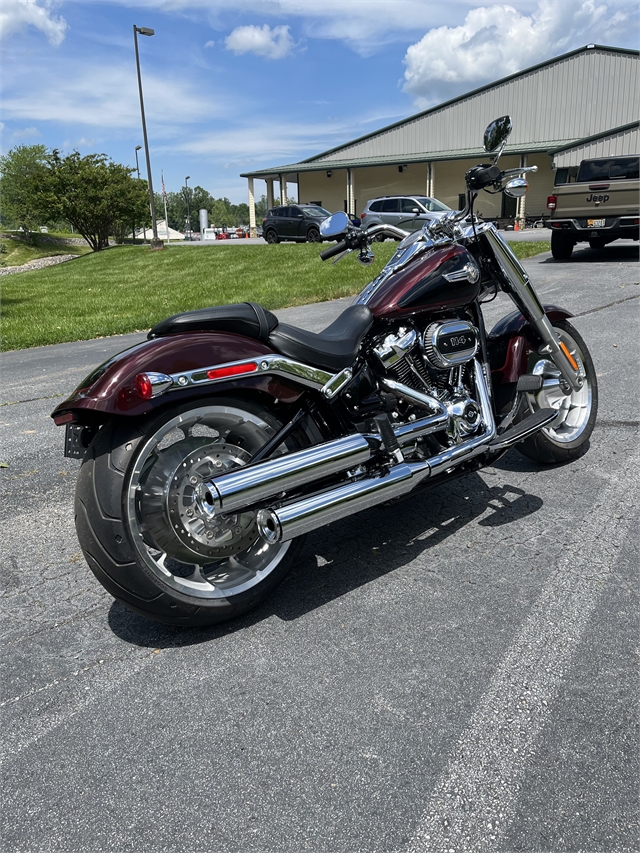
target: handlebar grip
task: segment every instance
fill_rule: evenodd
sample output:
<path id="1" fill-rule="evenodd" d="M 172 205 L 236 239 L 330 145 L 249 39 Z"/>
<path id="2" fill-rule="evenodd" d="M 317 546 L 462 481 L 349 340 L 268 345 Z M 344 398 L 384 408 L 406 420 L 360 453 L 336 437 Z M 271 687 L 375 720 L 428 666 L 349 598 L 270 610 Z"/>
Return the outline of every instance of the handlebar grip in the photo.
<path id="1" fill-rule="evenodd" d="M 473 189 L 481 189 L 500 179 L 502 174 L 500 168 L 496 165 L 480 166 L 473 167 L 467 173 L 466 177 L 468 185 Z"/>
<path id="2" fill-rule="evenodd" d="M 320 252 L 320 258 L 324 261 L 329 259 L 345 251 L 348 247 L 347 243 L 343 240 L 330 247 L 327 249 Z"/>

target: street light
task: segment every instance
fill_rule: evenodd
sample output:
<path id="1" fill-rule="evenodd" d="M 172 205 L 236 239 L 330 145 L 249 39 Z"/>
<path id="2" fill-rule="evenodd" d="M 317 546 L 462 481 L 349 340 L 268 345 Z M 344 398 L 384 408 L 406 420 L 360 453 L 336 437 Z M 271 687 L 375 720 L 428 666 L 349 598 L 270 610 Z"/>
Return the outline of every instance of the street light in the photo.
<path id="1" fill-rule="evenodd" d="M 135 147 L 136 167 L 138 180 L 140 180 L 140 173 L 138 157 L 138 152 L 143 146 L 139 145 Z M 146 227 L 143 221 L 143 242 L 146 242 Z M 135 233 L 134 235 L 134 242 L 135 240 Z"/>
<path id="2" fill-rule="evenodd" d="M 187 183 L 191 176 L 185 176 L 185 193 L 187 209 L 187 220 L 188 232 L 187 230 L 189 241 L 191 240 L 190 210 L 189 198 L 188 189 L 188 185 Z"/>
<path id="3" fill-rule="evenodd" d="M 141 112 L 143 135 L 147 167 L 148 185 L 152 223 L 153 237 L 149 244 L 152 249 L 160 249 L 164 248 L 164 243 L 158 239 L 157 227 L 150 161 L 148 142 L 145 117 L 140 68 L 137 35 L 154 36 L 154 30 L 149 28 L 133 26 L 134 40 Z"/>

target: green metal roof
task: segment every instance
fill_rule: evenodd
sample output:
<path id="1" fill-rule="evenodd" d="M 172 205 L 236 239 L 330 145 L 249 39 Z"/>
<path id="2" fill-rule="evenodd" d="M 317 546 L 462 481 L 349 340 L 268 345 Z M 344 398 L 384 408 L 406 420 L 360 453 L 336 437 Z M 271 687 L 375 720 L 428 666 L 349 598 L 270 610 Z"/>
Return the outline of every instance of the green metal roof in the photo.
<path id="1" fill-rule="evenodd" d="M 466 159 L 485 159 L 489 156 L 482 147 L 463 149 L 443 151 L 425 152 L 413 154 L 363 158 L 346 160 L 306 161 L 243 173 L 240 177 L 272 177 L 277 179 L 279 175 L 287 175 L 295 173 L 360 168 L 370 166 L 401 165 L 413 163 Z M 548 141 L 507 146 L 502 156 L 517 155 L 531 153 L 547 152 L 552 148 L 562 143 L 564 148 L 574 146 L 578 140 L 553 140 Z"/>

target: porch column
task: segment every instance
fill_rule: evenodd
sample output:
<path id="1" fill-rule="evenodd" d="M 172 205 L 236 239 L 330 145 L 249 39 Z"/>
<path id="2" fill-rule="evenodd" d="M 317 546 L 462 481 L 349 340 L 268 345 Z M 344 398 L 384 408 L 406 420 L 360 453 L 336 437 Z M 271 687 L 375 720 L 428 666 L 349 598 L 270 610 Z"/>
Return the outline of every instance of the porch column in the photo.
<path id="1" fill-rule="evenodd" d="M 274 182 L 272 178 L 266 179 L 267 201 L 267 209 L 274 207 Z"/>
<path id="2" fill-rule="evenodd" d="M 347 212 L 349 216 L 355 216 L 355 185 L 353 171 L 350 167 L 347 170 Z"/>
<path id="3" fill-rule="evenodd" d="M 280 204 L 284 206 L 286 203 L 286 181 L 284 175 L 280 174 L 279 176 L 280 194 Z"/>
<path id="4" fill-rule="evenodd" d="M 435 164 L 430 161 L 427 165 L 427 182 L 426 195 L 429 197 L 435 197 Z"/>
<path id="5" fill-rule="evenodd" d="M 516 217 L 518 224 L 520 230 L 524 229 L 526 224 L 526 194 L 517 200 Z M 524 168 L 527 166 L 527 155 L 525 154 L 520 156 L 520 166 Z"/>
<path id="6" fill-rule="evenodd" d="M 249 229 L 250 237 L 254 238 L 257 237 L 255 204 L 254 187 L 254 180 L 251 176 L 248 180 L 248 195 L 249 217 Z"/>

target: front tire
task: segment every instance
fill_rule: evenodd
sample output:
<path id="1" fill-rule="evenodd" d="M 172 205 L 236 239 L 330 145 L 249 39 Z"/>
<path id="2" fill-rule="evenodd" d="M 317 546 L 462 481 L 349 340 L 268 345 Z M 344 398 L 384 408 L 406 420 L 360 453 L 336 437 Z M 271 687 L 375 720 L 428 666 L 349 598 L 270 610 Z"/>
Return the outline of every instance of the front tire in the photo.
<path id="1" fill-rule="evenodd" d="M 247 463 L 259 448 L 282 426 L 269 411 L 249 401 L 219 398 L 209 401 L 199 401 L 165 412 L 150 420 L 115 420 L 102 428 L 91 445 L 81 467 L 76 492 L 76 531 L 87 562 L 101 584 L 121 603 L 146 617 L 172 625 L 193 626 L 211 625 L 240 615 L 257 606 L 296 563 L 304 538 L 268 546 L 257 533 L 254 511 L 207 518 L 198 508 L 197 483 Z"/>
<path id="2" fill-rule="evenodd" d="M 320 242 L 320 233 L 318 229 L 314 228 L 310 228 L 307 234 L 307 241 L 313 243 Z"/>
<path id="3" fill-rule="evenodd" d="M 532 460 L 546 464 L 555 464 L 569 461 L 583 454 L 588 449 L 590 437 L 596 422 L 598 406 L 598 390 L 595 368 L 586 344 L 575 328 L 565 320 L 553 324 L 556 332 L 577 363 L 584 380 L 582 388 L 566 395 L 556 386 L 545 387 L 536 395 L 528 395 L 529 407 L 532 412 L 540 408 L 556 408 L 559 416 L 548 426 L 516 446 L 521 453 Z M 542 375 L 543 379 L 557 380 L 562 374 L 551 361 L 541 358 L 534 367 L 532 372 Z"/>
<path id="4" fill-rule="evenodd" d="M 571 257 L 575 243 L 571 235 L 560 231 L 552 231 L 551 238 L 551 251 L 552 255 L 555 260 L 567 260 Z"/>

